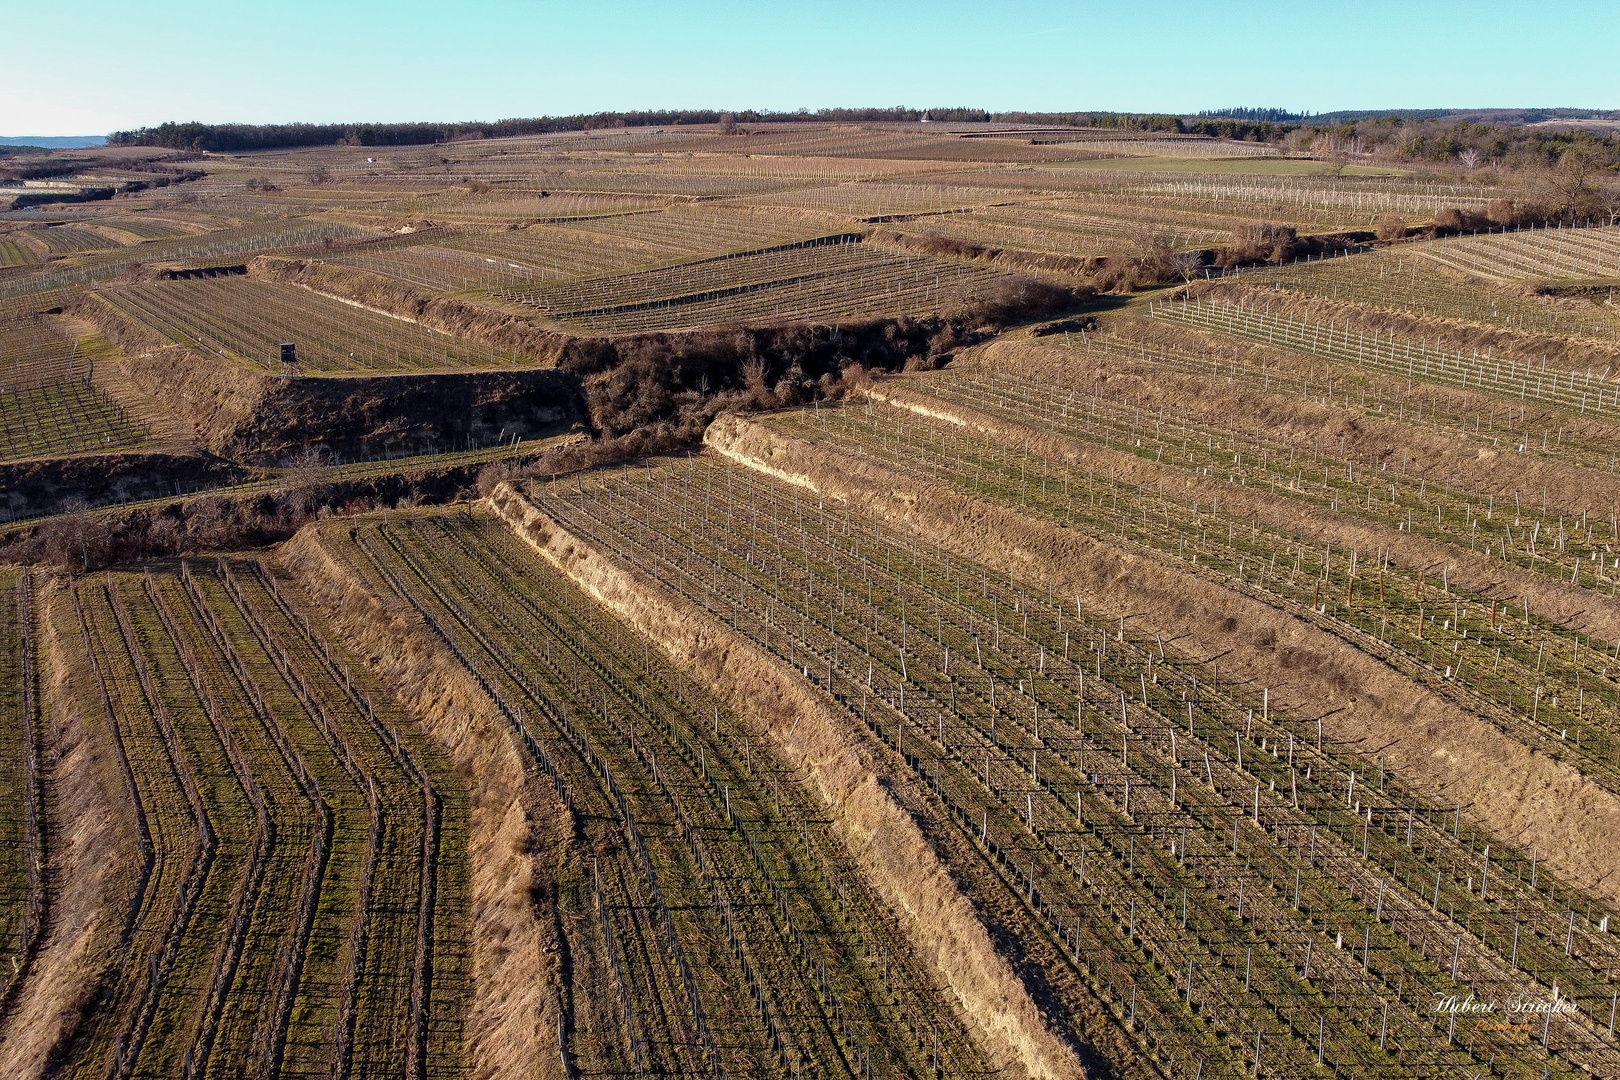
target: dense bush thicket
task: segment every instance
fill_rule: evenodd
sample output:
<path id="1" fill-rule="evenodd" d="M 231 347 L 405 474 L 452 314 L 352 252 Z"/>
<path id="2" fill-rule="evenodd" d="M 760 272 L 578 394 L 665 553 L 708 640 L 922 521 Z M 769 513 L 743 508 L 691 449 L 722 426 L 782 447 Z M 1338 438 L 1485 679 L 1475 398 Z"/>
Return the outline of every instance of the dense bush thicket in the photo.
<path id="1" fill-rule="evenodd" d="M 1016 276 L 1007 278 L 990 297 L 960 310 L 922 318 L 905 317 L 830 325 L 796 323 L 765 327 L 721 326 L 709 330 L 577 341 L 566 350 L 557 369 L 578 379 L 594 433 L 609 440 L 630 436 L 683 445 L 696 441 L 713 417 L 726 409 L 771 409 L 840 395 L 852 379 L 860 381 L 868 371 L 932 368 L 955 350 L 1020 320 L 1064 311 L 1095 294 L 1090 289 L 1066 287 Z"/>

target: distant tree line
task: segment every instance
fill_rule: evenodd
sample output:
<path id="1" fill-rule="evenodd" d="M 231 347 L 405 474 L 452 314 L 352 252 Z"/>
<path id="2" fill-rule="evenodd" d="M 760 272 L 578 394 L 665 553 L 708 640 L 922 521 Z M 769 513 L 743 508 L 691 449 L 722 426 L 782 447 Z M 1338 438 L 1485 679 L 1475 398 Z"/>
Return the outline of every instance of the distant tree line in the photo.
<path id="1" fill-rule="evenodd" d="M 840 108 L 783 112 L 764 110 L 642 110 L 452 123 L 240 124 L 170 123 L 111 133 L 107 139 L 111 145 L 154 146 L 193 151 L 240 151 L 330 145 L 381 146 L 423 145 L 468 139 L 491 138 L 630 127 L 656 127 L 720 123 L 726 116 L 736 123 L 789 122 L 919 121 L 926 115 L 932 120 L 950 122 L 983 122 L 992 118 L 986 110 L 961 107 L 923 109 L 895 108 Z"/>
<path id="2" fill-rule="evenodd" d="M 728 132 L 745 123 L 820 122 L 901 122 L 994 123 L 1201 135 L 1232 140 L 1272 143 L 1330 158 L 1524 170 L 1547 169 L 1578 158 L 1587 169 L 1608 170 L 1620 163 L 1620 137 L 1581 129 L 1561 130 L 1459 118 L 1451 110 L 1399 110 L 1376 114 L 1344 112 L 1314 115 L 1273 108 L 1232 108 L 1186 116 L 1159 113 L 1089 112 L 994 112 L 965 106 L 919 109 L 898 106 L 885 108 L 832 108 L 816 110 L 643 110 L 453 123 L 335 124 L 232 124 L 174 123 L 111 133 L 109 143 L 116 146 L 158 146 L 181 151 L 240 151 L 328 145 L 409 146 L 477 139 L 618 128 L 719 124 Z M 1515 120 L 1575 110 L 1511 111 Z"/>
<path id="3" fill-rule="evenodd" d="M 1265 108 L 1235 107 L 1217 110 L 1201 111 L 1194 115 L 1193 120 L 1212 119 L 1225 119 L 1287 123 L 1301 121 L 1309 118 L 1309 113 L 1296 113 L 1280 108 Z"/>
<path id="4" fill-rule="evenodd" d="M 992 112 L 983 109 L 958 106 L 920 109 L 906 107 L 802 109 L 790 112 L 765 110 L 643 110 L 451 123 L 241 124 L 170 123 L 110 133 L 107 141 L 114 146 L 155 146 L 188 151 L 240 151 L 332 145 L 377 146 L 424 145 L 462 140 L 618 128 L 730 123 L 833 122 L 913 122 L 978 123 L 989 122 L 1144 132 L 1195 133 L 1235 139 L 1274 140 L 1289 129 L 1285 124 L 1241 118 L 1184 118 L 1173 115 L 1108 112 Z"/>

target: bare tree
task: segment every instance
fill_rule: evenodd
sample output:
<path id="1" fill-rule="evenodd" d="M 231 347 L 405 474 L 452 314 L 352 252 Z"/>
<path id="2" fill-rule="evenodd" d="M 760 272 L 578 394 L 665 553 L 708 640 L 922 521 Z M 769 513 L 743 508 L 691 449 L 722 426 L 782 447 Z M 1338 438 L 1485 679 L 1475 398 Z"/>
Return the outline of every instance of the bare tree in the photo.
<path id="1" fill-rule="evenodd" d="M 1598 178 L 1608 165 L 1604 155 L 1594 147 L 1578 145 L 1564 151 L 1557 165 L 1545 174 L 1544 181 L 1551 197 L 1551 209 L 1555 215 L 1573 221 L 1606 216 L 1607 192 L 1599 185 Z"/>

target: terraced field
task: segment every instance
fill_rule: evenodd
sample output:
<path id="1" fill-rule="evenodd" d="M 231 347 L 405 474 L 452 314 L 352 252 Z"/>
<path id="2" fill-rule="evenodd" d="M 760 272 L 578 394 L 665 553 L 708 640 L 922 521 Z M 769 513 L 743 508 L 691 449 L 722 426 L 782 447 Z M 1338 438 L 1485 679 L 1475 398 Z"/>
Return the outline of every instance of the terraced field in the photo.
<path id="1" fill-rule="evenodd" d="M 98 292 L 98 297 L 117 311 L 179 344 L 197 347 L 243 366 L 281 375 L 280 345 L 286 341 L 297 345 L 298 374 L 396 373 L 406 371 L 486 370 L 528 366 L 524 358 L 334 300 L 296 286 L 234 277 L 165 282 Z"/>
<path id="2" fill-rule="evenodd" d="M 107 219 L 106 224 L 132 235 L 142 240 L 163 240 L 193 235 L 199 230 L 194 226 L 160 218 L 143 216 L 134 217 L 118 217 Z"/>
<path id="3" fill-rule="evenodd" d="M 1422 493 L 1425 485 L 1404 483 L 1379 490 L 1371 508 L 1344 500 L 1331 482 L 1303 483 L 1304 464 L 1278 468 L 1279 449 L 1246 441 L 1234 447 L 1228 431 L 1173 420 L 1169 437 L 1145 438 L 1132 411 L 1117 405 L 1064 422 L 1062 404 L 1019 379 L 938 385 L 938 399 L 983 414 L 1111 448 L 1137 436 L 1158 464 L 1167 450 L 1172 466 L 1111 479 L 1050 467 L 1046 457 L 1017 452 L 889 409 L 874 413 L 865 431 L 850 430 L 842 413 L 827 417 L 840 448 L 1080 527 L 1089 519 L 1099 535 L 1119 535 L 1184 560 L 1216 578 L 1232 577 L 1279 608 L 1309 615 L 1355 645 L 1374 637 L 1397 665 L 1432 685 L 1467 685 L 1456 691 L 1468 709 L 1492 716 L 1515 736 L 1552 757 L 1573 759 L 1612 790 L 1620 791 L 1620 777 L 1610 766 L 1620 732 L 1617 687 L 1609 678 L 1613 642 L 1550 622 L 1508 617 L 1509 602 L 1452 583 L 1447 572 L 1437 593 L 1433 565 L 1401 565 L 1385 550 L 1368 554 L 1373 570 L 1357 573 L 1358 551 L 1335 560 L 1329 545 L 1313 551 L 1317 536 L 1282 525 L 1258 523 L 1259 497 L 1226 499 L 1234 507 L 1222 513 L 1212 500 L 1138 493 L 1142 480 L 1218 470 L 1221 481 L 1278 496 L 1273 506 L 1311 506 L 1399 527 L 1424 520 L 1425 511 L 1437 511 L 1433 523 L 1411 532 L 1441 540 L 1434 553 L 1464 561 L 1462 538 L 1479 535 L 1462 492 Z M 1612 522 L 1589 552 L 1536 551 L 1530 537 L 1542 532 L 1538 518 L 1494 558 L 1557 582 L 1572 583 L 1562 564 L 1587 570 L 1586 587 L 1605 598 L 1613 590 L 1617 572 L 1602 543 L 1615 544 Z M 819 435 L 821 428 L 793 422 L 783 429 L 801 435 Z M 1133 441 L 1118 469 L 1138 454 Z M 1325 455 L 1308 463 L 1322 474 Z M 1356 598 L 1356 585 L 1379 599 Z M 1504 538 L 1515 529 L 1510 523 L 1496 534 Z M 1252 463 L 1234 468 L 1232 455 Z"/>
<path id="4" fill-rule="evenodd" d="M 72 211 L 16 210 L 0 247 L 0 475 L 16 517 L 0 529 L 0 568 L 0 1074 L 33 1080 L 753 1078 L 1551 1078 L 1620 1077 L 1620 884 L 1620 351 L 1615 341 L 1616 228 L 1539 227 L 1430 241 L 1366 240 L 1386 214 L 1418 233 L 1450 212 L 1538 214 L 1535 184 L 1503 165 L 1489 190 L 1459 174 L 1314 157 L 1285 144 L 1084 128 L 804 121 L 208 154 L 185 179 Z M 1255 221 L 1290 227 L 1337 255 L 1175 281 L 1147 295 L 1093 296 L 1122 272 L 1164 276 L 1152 252 L 1215 250 Z"/>
<path id="5" fill-rule="evenodd" d="M 1278 285 L 1290 291 L 1363 305 L 1375 309 L 1414 313 L 1511 330 L 1594 337 L 1612 342 L 1620 331 L 1620 322 L 1608 308 L 1583 301 L 1558 301 L 1526 294 L 1521 288 L 1473 280 L 1441 268 L 1437 263 L 1409 250 L 1368 253 L 1337 260 L 1304 263 L 1246 274 L 1244 279 L 1258 285 Z"/>
<path id="6" fill-rule="evenodd" d="M 100 337 L 77 341 L 42 315 L 26 315 L 0 320 L 0 460 L 125 448 L 142 444 L 150 435 L 149 428 L 92 381 L 95 362 L 108 363 L 112 350 Z"/>
<path id="7" fill-rule="evenodd" d="M 66 225 L 30 230 L 29 235 L 43 243 L 51 256 L 62 256 L 115 248 L 121 245 L 94 230 Z"/>
<path id="8" fill-rule="evenodd" d="M 1568 278 L 1620 278 L 1620 227 L 1538 229 L 1461 237 L 1433 242 L 1417 248 L 1414 254 L 1451 268 L 1490 279 L 1529 280 Z"/>
<path id="9" fill-rule="evenodd" d="M 1360 369 L 1398 376 L 1405 374 L 1409 384 L 1421 380 L 1427 384 L 1465 389 L 1471 384 L 1488 395 L 1517 398 L 1582 414 L 1620 408 L 1620 395 L 1607 386 L 1607 372 L 1581 373 L 1555 368 L 1548 372 L 1544 358 L 1537 369 L 1509 358 L 1504 371 L 1502 359 L 1488 355 L 1453 353 L 1430 347 L 1427 340 L 1399 339 L 1296 318 L 1219 299 L 1187 301 L 1154 307 L 1153 311 L 1161 317 L 1272 345 L 1302 350 Z"/>
<path id="10" fill-rule="evenodd" d="M 699 461 L 532 489 L 536 504 L 557 522 L 793 664 L 893 747 L 981 865 L 962 874 L 994 876 L 1000 909 L 1031 952 L 1057 947 L 1051 961 L 1105 1002 L 1144 1052 L 1178 1073 L 1201 1061 L 1222 1075 L 1256 1068 L 1266 1075 L 1302 1075 L 1324 1063 L 1353 1075 L 1449 1075 L 1479 1055 L 1519 1072 L 1607 1067 L 1615 1052 L 1598 1025 L 1554 1027 L 1547 1047 L 1464 1039 L 1430 1008 L 1432 995 L 1465 983 L 1483 996 L 1532 982 L 1583 999 L 1594 1014 L 1610 995 L 1613 941 L 1554 899 L 1570 891 L 1493 838 L 1463 828 L 1449 808 L 1426 803 L 1344 748 L 1323 741 L 1309 717 L 1283 715 L 1256 689 L 1222 682 L 1194 659 L 1074 608 L 1037 581 L 1017 581 L 745 469 Z M 824 412 L 828 437 L 845 446 L 860 426 L 861 411 Z M 1566 920 L 1584 937 L 1565 952 Z M 1487 884 L 1481 850 L 1494 840 Z"/>
<path id="11" fill-rule="evenodd" d="M 856 237 L 833 237 L 802 246 L 722 257 L 650 271 L 502 292 L 506 298 L 535 308 L 551 320 L 588 330 L 619 333 L 687 328 L 728 319 L 836 320 L 904 311 L 936 311 L 987 296 L 1002 276 L 988 269 L 935 259 L 892 255 L 852 242 Z"/>
<path id="12" fill-rule="evenodd" d="M 323 250 L 327 242 L 358 239 L 373 235 L 367 230 L 332 222 L 313 221 L 297 218 L 284 218 L 232 228 L 220 229 L 200 235 L 185 235 L 86 254 L 82 259 L 48 263 L 0 280 L 0 301 L 57 290 L 81 290 L 116 277 L 134 264 L 157 262 L 216 264 L 223 259 L 239 261 L 256 252 L 306 248 Z M 112 246 L 103 237 L 97 241 L 103 247 Z"/>
<path id="13" fill-rule="evenodd" d="M 0 460 L 113 450 L 139 446 L 151 437 L 149 426 L 131 417 L 128 410 L 92 384 L 77 381 L 0 393 Z"/>
<path id="14" fill-rule="evenodd" d="M 0 388 L 13 391 L 84 379 L 90 369 L 90 355 L 83 355 L 75 340 L 47 317 L 33 312 L 0 314 Z"/>
<path id="15" fill-rule="evenodd" d="M 986 1067 L 952 1014 L 793 776 L 771 760 L 757 733 L 613 621 L 567 581 L 540 564 L 502 525 L 487 518 L 424 514 L 323 533 L 323 542 L 376 592 L 407 604 L 494 702 L 496 723 L 510 732 L 571 808 L 591 858 L 558 884 L 572 974 L 573 1017 L 559 1032 L 562 1053 L 583 1073 L 900 1076 L 966 1075 Z"/>
<path id="16" fill-rule="evenodd" d="M 46 895 L 44 889 L 45 846 L 41 825 L 40 753 L 43 741 L 37 642 L 33 619 L 33 585 L 27 572 L 8 571 L 0 575 L 0 724 L 0 828 L 0 940 L 9 962 L 0 974 L 0 1011 L 8 1007 L 30 968 L 44 927 Z"/>
<path id="17" fill-rule="evenodd" d="M 457 854 L 465 833 L 465 793 L 433 748 L 420 740 L 349 656 L 310 625 L 269 570 L 249 560 L 81 579 L 58 614 L 76 623 L 74 667 L 90 676 L 81 690 L 100 736 L 115 750 L 123 787 L 114 826 L 136 834 L 125 919 L 102 1003 L 75 1036 L 72 1075 L 211 1076 L 247 1067 L 273 1075 L 458 1076 L 460 1017 L 468 973 L 459 956 L 467 909 L 465 870 Z"/>
<path id="18" fill-rule="evenodd" d="M 393 277 L 434 291 L 448 292 L 474 288 L 490 288 L 531 282 L 555 275 L 553 271 L 501 257 L 487 256 L 435 245 L 424 245 L 383 251 L 356 253 L 327 260 L 338 264 Z"/>
<path id="19" fill-rule="evenodd" d="M 4 269 L 29 265 L 40 261 L 40 254 L 21 237 L 13 236 L 0 236 L 0 269 Z"/>
<path id="20" fill-rule="evenodd" d="M 445 240 L 444 246 L 468 252 L 478 257 L 517 265 L 521 272 L 533 267 L 533 277 L 568 277 L 615 272 L 661 261 L 658 253 L 618 237 L 597 237 L 559 226 L 543 226 L 503 232 L 470 232 Z"/>

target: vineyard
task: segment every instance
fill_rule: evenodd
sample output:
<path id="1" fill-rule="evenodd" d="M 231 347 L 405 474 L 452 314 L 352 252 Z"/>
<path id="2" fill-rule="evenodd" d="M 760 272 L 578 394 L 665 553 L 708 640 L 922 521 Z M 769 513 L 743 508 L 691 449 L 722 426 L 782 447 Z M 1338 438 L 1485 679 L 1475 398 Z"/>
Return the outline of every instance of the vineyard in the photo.
<path id="1" fill-rule="evenodd" d="M 0 236 L 0 269 L 24 266 L 40 261 L 40 256 L 26 240 L 14 234 Z"/>
<path id="2" fill-rule="evenodd" d="M 361 309 L 291 285 L 232 277 L 166 282 L 96 293 L 100 300 L 118 312 L 178 344 L 197 347 L 239 365 L 276 374 L 319 375 L 501 369 L 528 365 L 521 357 L 423 328 L 418 324 Z M 296 346 L 296 365 L 283 365 L 280 346 L 290 342 Z"/>
<path id="3" fill-rule="evenodd" d="M 1416 254 L 1451 268 L 1490 279 L 1620 278 L 1620 228 L 1612 226 L 1596 228 L 1544 229 L 1465 237 L 1433 242 L 1417 250 Z"/>
<path id="4" fill-rule="evenodd" d="M 123 931 L 107 943 L 113 965 L 105 1003 L 73 1036 L 75 1075 L 204 1076 L 246 1064 L 270 1074 L 454 1076 L 459 1058 L 458 1016 L 468 980 L 458 944 L 466 916 L 465 872 L 457 853 L 465 843 L 465 796 L 434 749 L 417 737 L 342 649 L 331 644 L 267 567 L 250 560 L 180 565 L 177 571 L 86 578 L 55 602 L 50 616 L 77 672 L 87 720 L 116 754 L 121 791 L 111 825 L 136 841 L 117 872 L 125 906 Z"/>
<path id="5" fill-rule="evenodd" d="M 837 446 L 984 497 L 1003 500 L 1099 536 L 1123 536 L 1219 578 L 1233 577 L 1251 595 L 1327 628 L 1358 648 L 1376 638 L 1379 652 L 1407 674 L 1459 696 L 1460 702 L 1554 759 L 1572 759 L 1608 789 L 1620 792 L 1620 777 L 1610 766 L 1620 725 L 1616 687 L 1609 679 L 1613 643 L 1542 620 L 1509 619 L 1507 603 L 1444 578 L 1439 591 L 1421 581 L 1425 567 L 1400 565 L 1386 548 L 1366 554 L 1371 570 L 1358 575 L 1359 550 L 1336 558 L 1310 531 L 1270 523 L 1273 518 L 1307 524 L 1306 507 L 1335 508 L 1339 500 L 1329 483 L 1302 485 L 1296 473 L 1250 466 L 1247 486 L 1278 497 L 1230 496 L 1226 512 L 1212 502 L 1149 496 L 1137 490 L 1141 480 L 1220 468 L 1225 486 L 1241 475 L 1229 472 L 1231 453 L 1265 462 L 1267 447 L 1246 440 L 1234 447 L 1228 431 L 1175 418 L 1172 437 L 1141 439 L 1156 463 L 1167 448 L 1174 463 L 1169 469 L 1138 468 L 1130 479 L 1051 469 L 1047 460 L 972 439 L 955 430 L 909 422 L 899 410 L 885 410 L 851 431 L 841 413 L 827 418 Z M 1107 446 L 1139 432 L 1129 409 L 1101 407 L 1065 423 L 1060 406 L 1026 382 L 997 379 L 939 385 L 937 398 L 965 409 Z M 1432 508 L 1435 524 L 1416 531 L 1440 541 L 1433 554 L 1475 533 L 1459 494 L 1437 492 L 1426 500 L 1416 484 L 1370 508 L 1346 505 L 1351 512 L 1402 527 Z M 1612 521 L 1590 553 L 1534 551 L 1530 537 L 1541 533 L 1539 519 L 1518 534 L 1524 550 L 1496 552 L 1497 560 L 1568 583 L 1561 564 L 1587 568 L 1589 588 L 1604 595 L 1613 589 L 1617 571 L 1603 555 L 1601 539 L 1613 544 Z M 1334 459 L 1320 454 L 1311 464 L 1320 468 Z M 1441 522 L 1444 509 L 1454 514 L 1450 529 Z M 1357 583 L 1379 599 L 1355 595 Z M 783 430 L 808 436 L 801 424 Z M 1037 475 L 1046 490 L 1031 491 Z M 1208 446 L 1189 454 L 1195 440 Z M 1263 506 L 1266 524 L 1255 522 Z"/>
<path id="6" fill-rule="evenodd" d="M 1590 336 L 1613 341 L 1620 325 L 1610 312 L 1586 302 L 1558 302 L 1499 285 L 1471 280 L 1441 269 L 1437 262 L 1407 252 L 1383 251 L 1323 262 L 1311 262 L 1275 269 L 1264 269 L 1245 275 L 1245 280 L 1258 285 L 1278 285 L 1290 291 L 1383 309 L 1472 322 L 1502 328 L 1554 334 Z"/>
<path id="7" fill-rule="evenodd" d="M 893 748 L 1017 905 L 1020 936 L 1061 946 L 1061 959 L 1166 1066 L 1206 1061 L 1222 1074 L 1256 1067 L 1265 1075 L 1301 1075 L 1323 1061 L 1348 1074 L 1444 1075 L 1466 1065 L 1472 1052 L 1428 1007 L 1432 994 L 1465 983 L 1483 996 L 1530 978 L 1598 1006 L 1610 997 L 1613 947 L 1586 912 L 1565 912 L 1550 874 L 1498 847 L 1490 884 L 1481 875 L 1488 837 L 1462 828 L 1448 807 L 1426 805 L 1320 737 L 1308 718 L 1284 716 L 1259 696 L 1210 678 L 1197 663 L 1068 606 L 1037 582 L 1020 583 L 743 469 L 702 461 L 534 489 L 537 506 L 566 528 L 620 558 L 797 667 Z M 1608 1069 L 1615 1052 L 1601 1030 L 1572 1023 L 1517 1051 L 1523 1069 Z M 1565 946 L 1566 914 L 1588 950 Z M 1507 1056 L 1494 1042 L 1480 1056 Z"/>
<path id="8" fill-rule="evenodd" d="M 99 357 L 105 364 L 111 350 L 100 338 L 76 340 L 39 314 L 0 319 L 0 460 L 121 449 L 142 444 L 150 435 L 149 428 L 93 381 L 94 365 Z"/>
<path id="9" fill-rule="evenodd" d="M 1000 275 L 988 270 L 937 259 L 891 255 L 854 242 L 858 237 L 833 236 L 793 246 L 715 258 L 641 273 L 588 279 L 502 293 L 506 298 L 536 308 L 549 319 L 590 330 L 619 333 L 691 327 L 728 319 L 830 320 L 914 311 L 930 313 L 988 295 Z"/>
<path id="10" fill-rule="evenodd" d="M 181 235 L 108 251 L 94 251 L 80 259 L 62 260 L 39 266 L 29 272 L 0 279 L 0 301 L 54 290 L 79 289 L 112 279 L 136 265 L 154 262 L 199 262 L 241 258 L 255 252 L 322 246 L 329 242 L 358 239 L 371 235 L 368 231 L 333 222 L 317 222 L 293 218 L 191 235 Z M 111 246 L 104 239 L 98 243 L 103 247 Z"/>
<path id="11" fill-rule="evenodd" d="M 143 241 L 165 240 L 194 234 L 195 227 L 188 227 L 178 222 L 143 215 L 138 217 L 119 217 L 108 219 L 107 225 L 129 234 Z"/>
<path id="12" fill-rule="evenodd" d="M 348 255 L 329 260 L 337 264 L 392 277 L 438 292 L 450 292 L 476 288 L 492 288 L 543 279 L 556 272 L 526 263 L 512 262 L 508 257 L 496 257 L 431 245 Z"/>
<path id="13" fill-rule="evenodd" d="M 33 228 L 16 235 L 24 242 L 33 240 L 43 247 L 49 257 L 58 257 L 113 248 L 120 246 L 106 236 L 92 230 L 68 225 L 58 225 L 53 227 Z"/>
<path id="14" fill-rule="evenodd" d="M 1153 311 L 1161 317 L 1252 340 L 1308 352 L 1366 371 L 1405 377 L 1410 385 L 1419 380 L 1434 385 L 1465 389 L 1470 385 L 1487 394 L 1555 406 L 1580 414 L 1620 409 L 1620 394 L 1607 388 L 1608 372 L 1583 372 L 1548 370 L 1544 357 L 1538 369 L 1509 358 L 1506 368 L 1487 353 L 1466 355 L 1433 349 L 1428 342 L 1384 336 L 1291 317 L 1217 299 L 1206 302 L 1201 298 L 1156 306 Z"/>
<path id="15" fill-rule="evenodd" d="M 144 171 L 110 198 L 7 211 L 0 266 L 0 1076 L 37 1080 L 482 1080 L 486 1077 L 801 1080 L 1620 1077 L 1620 366 L 1617 226 L 1575 224 L 1513 163 L 1403 165 L 1355 151 L 1114 127 L 738 119 L 734 121 L 257 150 L 127 148 Z"/>
<path id="16" fill-rule="evenodd" d="M 429 514 L 323 537 L 373 590 L 406 602 L 491 700 L 495 717 L 574 814 L 592 857 L 559 883 L 559 902 L 569 914 L 568 947 L 575 959 L 573 1024 L 560 1026 L 561 1053 L 583 1072 L 614 1070 L 638 1074 L 928 1076 L 977 1072 L 985 1066 L 885 913 L 789 773 L 772 763 L 750 728 L 600 612 L 567 582 L 538 564 L 507 530 L 490 521 Z"/>
<path id="17" fill-rule="evenodd" d="M 127 409 L 89 382 L 62 382 L 46 387 L 21 389 L 0 395 L 0 460 L 123 449 L 140 445 L 148 439 L 151 430 L 145 425 L 132 420 Z"/>
<path id="18" fill-rule="evenodd" d="M 0 734 L 4 747 L 0 778 L 4 810 L 0 823 L 4 863 L 0 871 L 0 938 L 9 964 L 0 979 L 0 1009 L 12 1000 L 32 962 L 44 925 L 44 849 L 40 821 L 40 756 L 42 741 L 38 662 L 32 610 L 33 590 L 27 574 L 13 572 L 0 575 L 4 599 L 0 611 Z"/>

